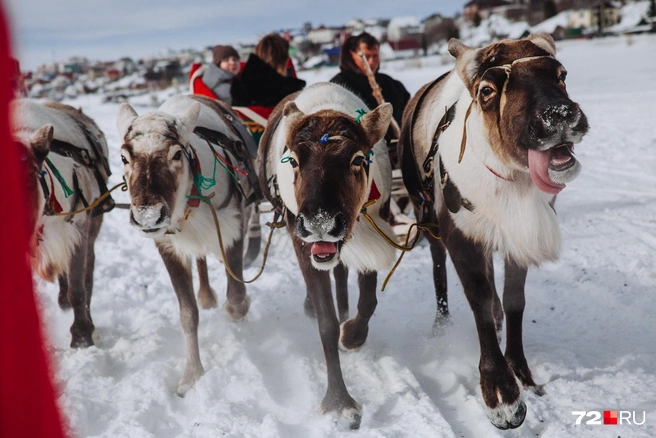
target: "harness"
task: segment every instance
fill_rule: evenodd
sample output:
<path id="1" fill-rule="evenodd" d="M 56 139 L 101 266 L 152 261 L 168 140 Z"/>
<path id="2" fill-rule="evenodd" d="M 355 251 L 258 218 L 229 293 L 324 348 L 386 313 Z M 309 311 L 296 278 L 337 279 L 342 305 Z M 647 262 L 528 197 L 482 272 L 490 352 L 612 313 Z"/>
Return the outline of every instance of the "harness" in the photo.
<path id="1" fill-rule="evenodd" d="M 245 196 L 246 201 L 246 205 L 263 199 L 264 196 L 260 187 L 258 176 L 252 161 L 257 158 L 257 145 L 254 139 L 243 124 L 239 123 L 228 109 L 219 104 L 215 106 L 219 110 L 222 117 L 230 123 L 225 123 L 237 137 L 240 141 L 235 141 L 229 138 L 222 133 L 205 128 L 197 127 L 194 131 L 205 136 L 211 140 L 214 139 L 213 143 L 221 146 L 231 152 L 246 169 L 246 175 L 251 192 L 249 196 Z"/>
<path id="2" fill-rule="evenodd" d="M 90 155 L 89 151 L 64 141 L 53 139 L 50 144 L 50 152 L 71 159 L 82 166 L 92 170 L 101 195 L 108 191 L 105 179 L 98 166 L 102 165 L 108 176 L 111 175 L 108 164 L 102 153 L 102 146 L 96 137 L 80 122 L 76 121 L 84 133 L 88 141 L 100 159 L 96 159 Z M 46 202 L 42 215 L 52 216 L 63 212 L 63 208 L 55 196 L 53 173 L 59 182 L 67 199 L 71 194 L 76 197 L 72 204 L 74 210 L 79 201 L 86 208 L 90 205 L 79 186 L 77 174 L 73 169 L 73 190 L 70 189 L 54 164 L 47 157 L 45 161 L 46 167 L 38 176 Z M 90 210 L 92 218 L 110 211 L 116 206 L 112 196 L 106 196 L 101 203 Z M 50 190 L 45 178 L 48 174 L 51 190 Z"/>
<path id="3" fill-rule="evenodd" d="M 454 118 L 457 101 L 450 107 L 445 109 L 445 113 L 438 124 L 427 156 L 420 169 L 418 165 L 417 153 L 413 140 L 413 132 L 415 121 L 426 95 L 450 73 L 448 71 L 428 85 L 420 96 L 404 128 L 402 138 L 404 146 L 402 167 L 404 184 L 417 203 L 419 210 L 418 223 L 435 222 L 434 206 L 434 161 L 438 151 L 438 140 L 440 135 L 450 124 Z M 439 168 L 440 172 L 440 184 L 446 206 L 450 212 L 456 214 L 462 207 L 469 211 L 474 211 L 474 205 L 467 199 L 462 196 L 440 160 Z M 509 80 L 512 68 L 516 64 L 542 58 L 554 58 L 549 55 L 541 55 L 516 59 L 511 64 L 489 67 L 486 71 L 496 68 L 500 68 L 504 70 L 507 76 L 502 88 L 501 94 L 504 94 Z M 466 112 L 458 163 L 462 161 L 467 141 L 467 135 L 466 124 L 474 102 L 473 100 Z M 487 166 L 485 166 L 492 174 L 506 181 L 512 182 L 513 180 L 500 176 Z"/>

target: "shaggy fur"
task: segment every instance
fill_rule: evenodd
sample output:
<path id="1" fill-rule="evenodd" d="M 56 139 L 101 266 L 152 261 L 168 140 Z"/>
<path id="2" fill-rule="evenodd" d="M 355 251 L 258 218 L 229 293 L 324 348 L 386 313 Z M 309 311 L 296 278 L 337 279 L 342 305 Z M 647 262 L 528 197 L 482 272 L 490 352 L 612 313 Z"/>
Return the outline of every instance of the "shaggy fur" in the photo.
<path id="1" fill-rule="evenodd" d="M 448 250 L 475 316 L 481 351 L 480 369 L 482 393 L 490 421 L 501 429 L 518 427 L 524 421 L 526 407 L 514 377 L 538 394 L 542 389 L 534 383 L 524 355 L 522 341 L 522 318 L 524 307 L 524 284 L 528 267 L 557 259 L 561 248 L 561 236 L 555 212 L 552 206 L 554 195 L 578 174 L 580 166 L 571 153 L 574 144 L 579 142 L 588 129 L 587 120 L 577 104 L 568 99 L 565 84 L 566 69 L 555 59 L 555 44 L 549 35 L 539 34 L 520 41 L 503 41 L 475 51 L 456 40 L 450 40 L 449 50 L 456 59 L 456 68 L 424 96 L 422 106 L 418 107 L 419 98 L 428 88 L 423 88 L 410 102 L 405 112 L 402 140 L 398 156 L 403 157 L 404 148 L 413 148 L 417 163 L 403 163 L 403 167 L 421 166 L 428 153 L 444 109 L 456 104 L 455 118 L 439 138 L 439 148 L 435 160 L 435 213 L 440 225 L 442 242 L 431 240 L 437 297 L 444 297 L 438 304 L 437 325 L 447 316 L 443 242 Z M 440 173 L 440 160 L 449 181 L 474 208 L 447 209 Z M 505 283 L 502 306 L 496 292 L 492 259 L 493 252 L 499 252 L 505 260 Z M 506 317 L 507 338 L 505 355 L 501 353 L 495 332 L 501 329 L 504 313 Z M 413 113 L 415 117 L 412 127 L 408 122 Z M 410 129 L 410 145 L 405 140 Z M 415 202 L 419 193 L 411 193 Z"/>
<path id="2" fill-rule="evenodd" d="M 102 222 L 102 216 L 94 217 L 88 214 L 80 214 L 73 216 L 47 216 L 43 214 L 46 201 L 42 188 L 38 181 L 38 172 L 47 172 L 45 179 L 49 192 L 54 193 L 64 212 L 74 211 L 83 207 L 76 194 L 66 197 L 60 184 L 45 163 L 46 157 L 50 160 L 71 189 L 75 190 L 73 182 L 76 177 L 81 192 L 89 203 L 95 201 L 101 193 L 93 170 L 69 158 L 49 151 L 52 140 L 58 140 L 88 151 L 90 156 L 98 158 L 96 154 L 78 123 L 82 124 L 100 141 L 105 159 L 107 155 L 107 147 L 104 135 L 93 121 L 80 111 L 69 106 L 57 103 L 40 104 L 29 100 L 17 100 L 12 103 L 12 115 L 13 133 L 15 141 L 23 146 L 23 160 L 29 177 L 27 182 L 30 201 L 33 234 L 31 248 L 33 269 L 42 279 L 52 282 L 59 278 L 61 286 L 59 300 L 60 306 L 66 309 L 73 307 L 75 314 L 75 320 L 71 328 L 72 338 L 71 347 L 86 347 L 93 344 L 92 335 L 94 329 L 89 310 L 92 291 L 94 260 L 94 243 Z M 108 176 L 101 165 L 100 172 L 105 184 Z"/>
<path id="3" fill-rule="evenodd" d="M 394 261 L 395 251 L 372 227 L 360 211 L 372 194 L 374 184 L 381 197 L 366 209 L 386 235 L 393 236 L 392 231 L 386 220 L 389 206 L 391 182 L 391 165 L 383 137 L 389 126 L 392 113 L 390 104 L 385 104 L 366 114 L 356 123 L 357 110 L 367 108 L 362 101 L 344 88 L 330 83 L 321 83 L 311 87 L 281 103 L 274 111 L 270 120 L 282 117 L 279 124 L 270 123 L 263 135 L 258 158 L 261 187 L 272 202 L 277 203 L 274 179 L 287 212 L 286 219 L 307 289 L 305 310 L 308 315 L 317 317 L 328 370 L 328 388 L 321 405 L 322 412 L 332 412 L 348 421 L 353 429 L 359 427 L 363 408 L 349 395 L 343 381 L 339 361 L 338 345 L 347 350 L 357 350 L 365 343 L 368 333 L 368 322 L 376 307 L 376 272 L 389 268 Z M 340 321 L 348 318 L 348 293 L 346 288 L 348 269 L 354 269 L 358 272 L 360 291 L 357 315 L 343 323 L 340 329 L 333 302 L 329 273 L 334 268 Z M 334 254 L 316 256 L 325 247 L 333 249 Z M 366 166 L 362 164 L 373 149 L 373 156 L 366 172 Z M 322 140 L 325 134 L 329 140 Z"/>
<path id="4" fill-rule="evenodd" d="M 121 152 L 131 197 L 131 223 L 146 236 L 154 239 L 167 269 L 180 304 L 180 316 L 186 343 L 186 368 L 178 387 L 178 394 L 183 396 L 204 373 L 199 354 L 197 333 L 198 310 L 194 295 L 191 273 L 191 258 L 197 258 L 201 285 L 199 296 L 204 307 L 216 307 L 216 298 L 208 283 L 205 256 L 210 253 L 222 259 L 213 217 L 207 205 L 201 201 L 200 207 L 188 209 L 187 201 L 193 186 L 193 176 L 188 156 L 194 149 L 200 164 L 200 173 L 206 178 L 215 179 L 215 186 L 203 191 L 202 196 L 213 196 L 210 203 L 217 213 L 227 258 L 226 262 L 238 277 L 242 277 L 242 257 L 249 210 L 244 207 L 244 200 L 232 181 L 231 177 L 220 165 L 216 166 L 217 172 L 213 174 L 215 158 L 207 142 L 192 132 L 196 126 L 220 132 L 232 139 L 236 139 L 226 121 L 209 103 L 186 96 L 177 96 L 168 100 L 155 112 L 140 116 L 126 103 L 121 106 L 118 116 L 118 128 L 124 143 Z M 228 276 L 227 300 L 224 307 L 229 317 L 234 320 L 240 320 L 246 315 L 250 302 L 244 285 Z"/>

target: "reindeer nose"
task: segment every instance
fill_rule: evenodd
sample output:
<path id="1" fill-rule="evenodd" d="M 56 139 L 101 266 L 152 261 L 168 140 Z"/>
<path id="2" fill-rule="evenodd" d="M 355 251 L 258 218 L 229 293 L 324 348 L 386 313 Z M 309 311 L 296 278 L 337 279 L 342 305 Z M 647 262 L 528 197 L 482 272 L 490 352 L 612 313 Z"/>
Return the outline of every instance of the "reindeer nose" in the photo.
<path id="1" fill-rule="evenodd" d="M 140 201 L 134 200 L 132 201 L 130 219 L 132 224 L 140 228 L 147 229 L 160 228 L 167 225 L 167 222 L 170 216 L 170 211 L 164 202 L 153 197 L 149 197 Z"/>
<path id="2" fill-rule="evenodd" d="M 569 131 L 578 127 L 578 124 L 583 123 L 587 126 L 587 122 L 579 107 L 576 103 L 569 101 L 563 101 L 559 103 L 550 105 L 537 111 L 529 124 L 529 128 L 533 136 L 537 139 L 547 139 L 552 137 L 555 133 Z"/>
<path id="3" fill-rule="evenodd" d="M 295 233 L 302 238 L 307 238 L 311 236 L 322 240 L 328 237 L 340 239 L 346 234 L 347 223 L 345 215 L 340 212 L 334 214 L 330 214 L 320 210 L 317 213 L 311 216 L 301 213 L 297 216 L 295 224 Z"/>

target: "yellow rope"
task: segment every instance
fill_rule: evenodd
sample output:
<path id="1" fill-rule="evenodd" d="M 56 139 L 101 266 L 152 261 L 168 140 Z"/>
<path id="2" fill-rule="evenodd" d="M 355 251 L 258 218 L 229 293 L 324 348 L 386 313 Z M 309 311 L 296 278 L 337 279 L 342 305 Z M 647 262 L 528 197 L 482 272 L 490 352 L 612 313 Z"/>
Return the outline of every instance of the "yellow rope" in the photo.
<path id="1" fill-rule="evenodd" d="M 437 226 L 437 224 L 426 223 L 424 224 L 413 223 L 408 230 L 404 246 L 399 245 L 383 232 L 377 225 L 372 217 L 367 213 L 366 209 L 370 206 L 374 204 L 377 200 L 370 200 L 363 205 L 361 212 L 370 223 L 378 234 L 382 236 L 391 246 L 398 250 L 402 251 L 399 257 L 383 283 L 381 291 L 384 291 L 389 281 L 395 272 L 406 252 L 413 250 L 419 240 L 420 234 L 417 233 L 411 245 L 409 245 L 409 240 L 413 227 L 424 231 L 431 235 L 435 240 L 440 240 L 440 237 L 435 235 L 430 228 L 431 227 Z"/>
<path id="2" fill-rule="evenodd" d="M 127 184 L 123 182 L 116 185 L 109 190 L 103 194 L 95 201 L 84 209 L 79 210 L 71 212 L 67 212 L 57 213 L 53 214 L 53 216 L 70 216 L 75 215 L 86 212 L 96 207 L 116 189 L 121 187 L 122 191 L 128 191 Z"/>
<path id="3" fill-rule="evenodd" d="M 267 260 L 269 248 L 272 240 L 272 236 L 275 229 L 284 227 L 286 225 L 284 219 L 279 222 L 267 222 L 267 225 L 271 228 L 263 255 L 263 260 L 259 271 L 255 277 L 248 281 L 238 278 L 231 269 L 228 263 L 225 251 L 217 213 L 209 200 L 214 194 L 213 192 L 211 195 L 202 199 L 207 204 L 211 211 L 213 216 L 215 225 L 217 232 L 218 240 L 223 260 L 226 270 L 233 279 L 243 284 L 247 284 L 252 283 L 258 279 L 263 273 Z"/>

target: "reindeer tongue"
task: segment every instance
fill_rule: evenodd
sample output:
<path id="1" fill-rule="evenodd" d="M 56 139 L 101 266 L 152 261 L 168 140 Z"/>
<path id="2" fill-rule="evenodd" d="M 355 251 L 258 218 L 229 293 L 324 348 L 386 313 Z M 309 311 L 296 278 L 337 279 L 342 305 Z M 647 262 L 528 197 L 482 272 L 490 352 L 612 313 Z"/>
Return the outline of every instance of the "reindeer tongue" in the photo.
<path id="1" fill-rule="evenodd" d="M 313 243 L 311 249 L 311 254 L 314 255 L 325 256 L 336 253 L 336 247 L 333 242 L 319 241 Z"/>
<path id="2" fill-rule="evenodd" d="M 551 159 L 551 150 L 543 151 L 538 151 L 529 149 L 528 154 L 528 161 L 531 178 L 537 187 L 544 192 L 551 194 L 558 194 L 561 190 L 565 188 L 564 184 L 557 183 L 551 180 L 549 176 L 549 166 Z"/>

